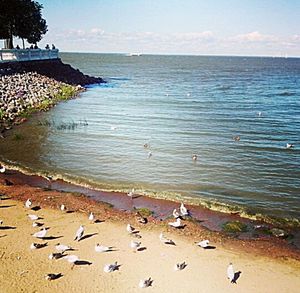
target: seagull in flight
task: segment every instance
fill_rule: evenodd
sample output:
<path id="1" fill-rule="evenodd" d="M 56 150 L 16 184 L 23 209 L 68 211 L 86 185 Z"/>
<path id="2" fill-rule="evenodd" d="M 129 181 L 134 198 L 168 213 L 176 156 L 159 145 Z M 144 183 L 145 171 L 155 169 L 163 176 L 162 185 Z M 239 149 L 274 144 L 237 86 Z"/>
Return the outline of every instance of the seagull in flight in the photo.
<path id="1" fill-rule="evenodd" d="M 113 264 L 106 264 L 104 267 L 104 272 L 109 273 L 119 269 L 120 265 L 116 264 L 118 263 L 116 262 Z"/>
<path id="2" fill-rule="evenodd" d="M 75 236 L 74 241 L 80 241 L 83 236 L 84 232 L 84 227 L 82 224 L 78 229 Z"/>

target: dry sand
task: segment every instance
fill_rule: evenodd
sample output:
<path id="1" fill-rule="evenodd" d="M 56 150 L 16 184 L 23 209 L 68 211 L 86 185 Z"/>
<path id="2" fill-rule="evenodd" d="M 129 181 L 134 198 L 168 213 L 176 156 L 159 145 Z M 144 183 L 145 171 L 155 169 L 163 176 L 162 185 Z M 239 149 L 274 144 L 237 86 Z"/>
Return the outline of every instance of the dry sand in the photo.
<path id="1" fill-rule="evenodd" d="M 19 292 L 139 292 L 144 290 L 148 292 L 207 292 L 281 292 L 299 292 L 300 284 L 300 262 L 296 260 L 290 260 L 274 259 L 243 252 L 235 249 L 230 250 L 217 243 L 211 243 L 216 249 L 205 250 L 196 246 L 190 237 L 183 237 L 168 227 L 165 223 L 154 225 L 150 224 L 137 226 L 134 217 L 126 221 L 110 219 L 104 211 L 102 215 L 98 214 L 97 218 L 104 221 L 100 223 L 91 223 L 88 219 L 88 213 L 82 213 L 78 212 L 70 213 L 61 212 L 58 208 L 54 209 L 42 207 L 38 212 L 26 209 L 23 202 L 11 199 L 1 200 L 0 216 L 4 223 L 0 226 L 0 293 Z M 92 262 L 92 265 L 77 265 L 72 269 L 72 265 L 63 259 L 55 260 L 48 260 L 49 253 L 55 252 L 54 245 L 59 242 L 74 247 L 75 251 L 68 252 L 68 254 L 77 254 L 81 260 Z M 45 227 L 49 227 L 48 236 L 61 237 L 56 239 L 48 240 L 38 240 L 31 235 L 39 229 L 32 227 L 32 222 L 26 215 L 30 213 L 43 218 L 40 222 L 45 223 Z M 147 249 L 135 253 L 129 246 L 131 239 L 137 239 L 126 231 L 126 222 L 138 227 L 140 231 L 142 246 Z M 236 284 L 231 284 L 226 276 L 226 271 L 229 261 L 233 263 L 235 270 L 241 272 Z M 74 241 L 74 235 L 80 224 L 85 225 L 87 237 L 79 242 Z M 104 253 L 96 253 L 94 247 L 96 243 L 116 247 L 116 251 Z M 160 242 L 158 234 L 162 231 L 176 242 L 176 246 L 169 246 Z M 103 269 L 104 265 L 116 261 L 121 265 L 119 270 L 111 273 L 105 273 Z M 139 280 L 150 277 L 154 280 L 151 287 L 143 289 L 138 287 Z M 43 277 L 48 273 L 62 273 L 63 277 L 49 282 Z M 48 246 L 37 250 L 30 250 L 29 245 L 33 242 L 43 243 L 48 241 Z M 174 264 L 185 261 L 188 266 L 182 271 L 174 271 Z M 8 230 L 4 227 L 16 227 Z"/>

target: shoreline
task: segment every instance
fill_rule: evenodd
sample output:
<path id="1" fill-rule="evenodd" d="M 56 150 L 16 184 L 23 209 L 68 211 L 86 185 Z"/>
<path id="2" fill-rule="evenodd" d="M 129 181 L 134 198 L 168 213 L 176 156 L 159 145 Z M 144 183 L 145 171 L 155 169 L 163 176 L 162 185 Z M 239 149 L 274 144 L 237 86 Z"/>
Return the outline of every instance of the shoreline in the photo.
<path id="1" fill-rule="evenodd" d="M 9 191 L 30 189 L 32 193 L 37 190 L 40 193 L 52 193 L 60 194 L 61 201 L 60 204 L 63 204 L 63 196 L 66 194 L 71 194 L 71 198 L 77 201 L 79 198 L 82 202 L 97 206 L 103 204 L 110 207 L 118 215 L 117 218 L 121 218 L 129 214 L 133 215 L 139 209 L 152 213 L 150 218 L 152 223 L 168 223 L 172 218 L 172 212 L 174 208 L 178 208 L 180 203 L 168 200 L 152 198 L 142 195 L 137 195 L 133 200 L 124 193 L 116 192 L 110 192 L 95 190 L 65 182 L 61 180 L 51 180 L 35 175 L 27 175 L 17 171 L 9 170 L 4 174 L 0 174 L 0 192 L 4 193 Z M 246 242 L 257 253 L 261 255 L 265 255 L 267 250 L 269 256 L 280 257 L 290 257 L 294 259 L 300 260 L 300 250 L 298 244 L 300 241 L 298 233 L 292 240 L 288 237 L 280 238 L 263 231 L 252 229 L 257 225 L 265 226 L 266 224 L 261 221 L 256 221 L 240 217 L 237 213 L 228 214 L 211 210 L 200 206 L 186 205 L 191 213 L 191 217 L 187 221 L 192 227 L 192 232 L 182 229 L 182 235 L 197 235 L 199 231 L 206 231 L 209 236 L 228 241 L 235 246 L 242 250 Z M 230 233 L 223 231 L 222 224 L 227 222 L 238 222 L 247 225 L 247 230 L 243 232 Z M 26 196 L 18 195 L 15 199 L 27 200 Z M 6 185 L 9 181 L 12 185 Z M 69 201 L 67 205 L 73 205 Z M 268 226 L 270 231 L 272 226 Z"/>

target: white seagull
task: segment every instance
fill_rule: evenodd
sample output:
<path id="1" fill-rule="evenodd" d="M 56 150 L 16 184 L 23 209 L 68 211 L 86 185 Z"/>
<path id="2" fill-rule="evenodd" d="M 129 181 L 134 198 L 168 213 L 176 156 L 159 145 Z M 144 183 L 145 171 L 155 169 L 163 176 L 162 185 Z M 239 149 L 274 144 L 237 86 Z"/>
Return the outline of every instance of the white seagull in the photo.
<path id="1" fill-rule="evenodd" d="M 68 250 L 72 250 L 73 249 L 69 246 L 58 243 L 57 243 L 55 247 L 57 251 L 61 252 L 62 253 L 63 253 Z"/>
<path id="2" fill-rule="evenodd" d="M 25 203 L 25 207 L 28 208 L 30 208 L 32 204 L 31 200 L 28 198 Z"/>
<path id="3" fill-rule="evenodd" d="M 35 222 L 33 222 L 32 227 L 39 227 L 43 225 L 43 223 Z"/>
<path id="4" fill-rule="evenodd" d="M 200 247 L 204 248 L 208 247 L 209 243 L 209 240 L 202 240 L 204 241 L 197 242 L 196 245 L 198 245 Z"/>
<path id="5" fill-rule="evenodd" d="M 176 207 L 173 211 L 173 217 L 176 219 L 180 217 L 180 214 L 177 212 Z"/>
<path id="6" fill-rule="evenodd" d="M 61 204 L 60 209 L 63 213 L 66 209 L 65 205 L 63 204 Z"/>
<path id="7" fill-rule="evenodd" d="M 104 267 L 104 272 L 108 273 L 110 272 L 114 272 L 112 271 L 118 270 L 118 269 L 120 265 L 116 264 L 118 263 L 116 262 L 113 264 L 106 264 Z"/>
<path id="8" fill-rule="evenodd" d="M 135 230 L 135 228 L 129 224 L 128 223 L 126 229 L 129 233 L 133 233 Z"/>
<path id="9" fill-rule="evenodd" d="M 131 241 L 130 246 L 130 247 L 136 252 L 141 245 L 141 242 L 133 241 Z"/>
<path id="10" fill-rule="evenodd" d="M 40 238 L 44 238 L 46 236 L 47 232 L 47 231 L 44 227 L 43 229 L 33 234 L 33 237 Z"/>
<path id="11" fill-rule="evenodd" d="M 94 221 L 94 214 L 91 212 L 89 215 L 88 219 L 91 221 Z"/>
<path id="12" fill-rule="evenodd" d="M 150 278 L 142 280 L 140 280 L 139 285 L 140 288 L 145 288 L 151 286 L 153 281 L 151 278 L 150 276 Z"/>
<path id="13" fill-rule="evenodd" d="M 82 224 L 78 229 L 75 236 L 74 240 L 80 241 L 83 236 L 84 232 L 84 227 Z"/>
<path id="14" fill-rule="evenodd" d="M 184 205 L 185 204 L 181 203 L 180 210 L 181 215 L 184 216 L 188 216 L 189 214 L 188 210 L 187 209 Z"/>
<path id="15" fill-rule="evenodd" d="M 293 148 L 295 146 L 293 144 L 289 143 L 287 143 L 286 146 L 287 149 Z"/>
<path id="16" fill-rule="evenodd" d="M 3 165 L 0 169 L 0 173 L 5 173 L 6 170 L 4 166 Z"/>
<path id="17" fill-rule="evenodd" d="M 101 245 L 98 243 L 95 245 L 95 251 L 98 252 L 102 252 L 100 253 L 104 252 L 107 252 L 112 251 L 112 247 L 109 247 Z"/>
<path id="18" fill-rule="evenodd" d="M 152 156 L 152 152 L 150 150 L 148 153 L 148 158 L 151 158 Z"/>
<path id="19" fill-rule="evenodd" d="M 131 197 L 131 199 L 134 195 L 135 190 L 133 187 L 132 189 L 128 194 L 127 192 L 127 196 Z"/>
<path id="20" fill-rule="evenodd" d="M 235 274 L 234 269 L 232 263 L 230 263 L 227 269 L 227 276 L 231 283 L 234 283 L 234 276 Z"/>
<path id="21" fill-rule="evenodd" d="M 77 261 L 79 261 L 79 257 L 75 255 L 67 255 L 62 258 L 68 261 L 68 262 L 73 264 L 71 268 L 72 270 Z"/>
<path id="22" fill-rule="evenodd" d="M 179 218 L 177 218 L 175 222 L 170 222 L 167 224 L 175 228 L 180 228 L 184 227 L 181 222 L 181 219 Z"/>
<path id="23" fill-rule="evenodd" d="M 175 245 L 175 242 L 172 240 L 167 238 L 162 234 L 164 233 L 160 233 L 159 237 L 160 241 L 164 243 L 164 244 L 168 244 Z"/>
<path id="24" fill-rule="evenodd" d="M 33 221 L 38 220 L 39 217 L 37 215 L 29 214 L 28 217 Z"/>

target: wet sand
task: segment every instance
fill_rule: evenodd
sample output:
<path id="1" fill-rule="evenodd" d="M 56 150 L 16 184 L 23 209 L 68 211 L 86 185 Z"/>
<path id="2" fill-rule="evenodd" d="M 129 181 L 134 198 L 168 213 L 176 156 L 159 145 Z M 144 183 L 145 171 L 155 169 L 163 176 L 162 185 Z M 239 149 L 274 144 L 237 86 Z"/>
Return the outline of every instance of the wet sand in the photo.
<path id="1" fill-rule="evenodd" d="M 140 279 L 151 277 L 154 281 L 151 287 L 144 289 L 150 292 L 268 292 L 298 292 L 300 285 L 300 261 L 299 250 L 290 249 L 277 239 L 271 242 L 263 239 L 251 240 L 236 239 L 218 232 L 214 232 L 192 221 L 184 221 L 185 229 L 177 230 L 168 226 L 169 219 L 164 221 L 150 216 L 147 225 L 137 223 L 133 212 L 116 210 L 107 204 L 99 202 L 82 195 L 45 189 L 22 184 L 6 186 L 2 177 L 0 183 L 1 202 L 0 217 L 4 222 L 0 227 L 0 292 L 140 292 L 138 285 Z M 83 262 L 71 269 L 71 265 L 65 259 L 49 260 L 48 255 L 55 250 L 54 245 L 59 242 L 71 246 L 76 250 L 67 253 L 78 255 Z M 37 240 L 31 235 L 39 229 L 32 227 L 32 222 L 26 215 L 30 213 L 38 215 L 51 236 L 48 240 Z M 236 284 L 231 284 L 226 277 L 226 271 L 229 261 L 233 263 L 236 273 L 240 272 Z M 116 252 L 96 253 L 94 247 L 96 243 L 115 247 Z M 102 272 L 104 265 L 116 261 L 121 265 L 119 270 L 111 273 Z M 74 241 L 74 235 L 80 224 L 85 225 L 85 238 L 79 242 Z M 196 246 L 194 242 L 209 238 L 214 249 L 205 250 Z M 132 224 L 140 231 L 141 239 L 137 239 L 126 231 L 126 223 Z M 175 240 L 176 246 L 165 245 L 159 241 L 159 232 L 164 232 L 167 237 Z M 131 240 L 141 241 L 144 249 L 135 253 L 129 246 Z M 39 211 L 29 210 L 23 206 L 27 198 L 31 198 L 34 206 L 41 206 Z M 43 277 L 48 273 L 60 273 L 64 276 L 56 280 L 48 281 Z M 29 247 L 32 242 L 49 243 L 46 247 L 32 251 Z M 188 266 L 182 271 L 174 271 L 174 264 L 185 261 Z M 99 223 L 91 223 L 88 219 L 88 214 L 92 211 Z M 65 204 L 69 212 L 61 212 L 59 208 L 61 204 Z"/>

